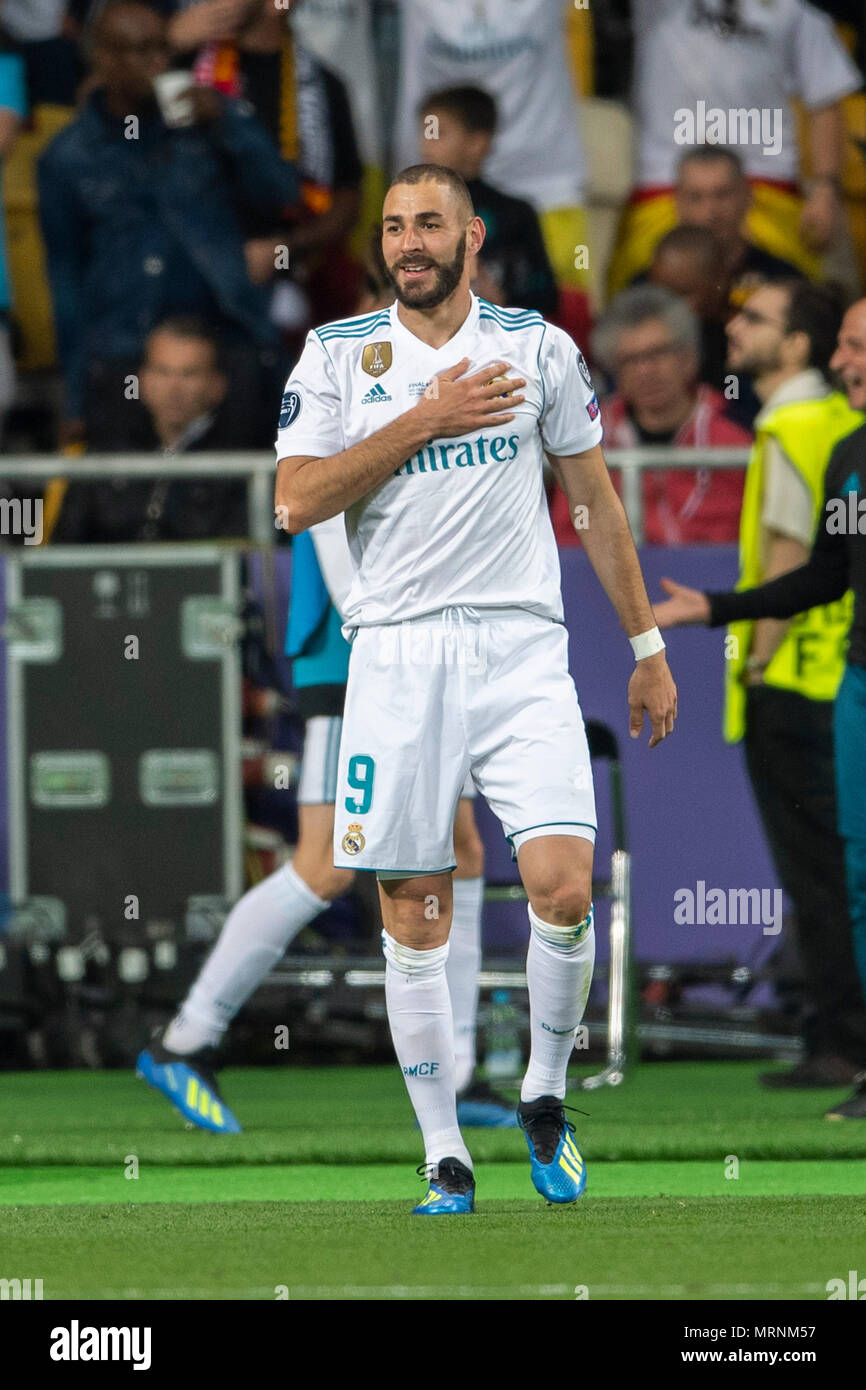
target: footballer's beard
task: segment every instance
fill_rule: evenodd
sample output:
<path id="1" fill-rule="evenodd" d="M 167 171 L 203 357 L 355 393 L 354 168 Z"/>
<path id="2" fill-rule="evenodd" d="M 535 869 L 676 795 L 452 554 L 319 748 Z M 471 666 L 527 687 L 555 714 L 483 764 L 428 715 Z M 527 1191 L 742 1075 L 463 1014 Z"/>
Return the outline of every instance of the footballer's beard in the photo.
<path id="1" fill-rule="evenodd" d="M 402 285 L 398 279 L 399 267 L 393 271 L 386 267 L 387 278 L 394 290 L 398 301 L 407 308 L 418 309 L 431 309 L 437 307 L 453 293 L 459 283 L 463 273 L 466 252 L 465 241 L 461 240 L 457 247 L 455 255 L 451 262 L 446 263 L 430 261 L 435 273 L 435 282 L 431 289 L 424 291 L 418 286 Z"/>

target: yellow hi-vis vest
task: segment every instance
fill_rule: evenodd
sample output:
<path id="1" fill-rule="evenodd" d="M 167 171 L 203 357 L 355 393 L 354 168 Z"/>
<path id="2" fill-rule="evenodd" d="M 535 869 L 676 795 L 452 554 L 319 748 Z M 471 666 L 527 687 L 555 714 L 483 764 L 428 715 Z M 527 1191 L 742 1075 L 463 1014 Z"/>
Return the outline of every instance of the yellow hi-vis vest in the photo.
<path id="1" fill-rule="evenodd" d="M 758 428 L 747 470 L 740 524 L 740 574 L 737 589 L 747 589 L 763 582 L 761 547 L 761 515 L 765 484 L 766 443 L 775 438 L 807 485 L 813 502 L 813 535 L 822 519 L 824 477 L 834 445 L 863 422 L 863 415 L 851 409 L 841 392 L 820 399 L 779 405 Z M 834 700 L 844 667 L 847 640 L 853 609 L 853 599 L 850 590 L 841 600 L 797 614 L 763 674 L 765 684 L 797 692 L 812 700 Z M 740 621 L 729 625 L 726 646 L 726 693 L 723 736 L 730 743 L 742 738 L 745 728 L 745 690 L 740 679 L 751 647 L 753 621 Z"/>

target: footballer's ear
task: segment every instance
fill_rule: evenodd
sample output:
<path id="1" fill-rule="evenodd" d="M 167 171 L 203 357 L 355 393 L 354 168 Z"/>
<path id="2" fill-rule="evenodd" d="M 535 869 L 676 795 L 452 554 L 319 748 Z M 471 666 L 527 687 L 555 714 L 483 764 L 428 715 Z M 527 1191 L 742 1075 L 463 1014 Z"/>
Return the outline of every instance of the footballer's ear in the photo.
<path id="1" fill-rule="evenodd" d="M 486 237 L 486 229 L 483 220 L 477 216 L 473 216 L 467 225 L 467 242 L 466 249 L 468 255 L 475 255 L 482 247 Z"/>

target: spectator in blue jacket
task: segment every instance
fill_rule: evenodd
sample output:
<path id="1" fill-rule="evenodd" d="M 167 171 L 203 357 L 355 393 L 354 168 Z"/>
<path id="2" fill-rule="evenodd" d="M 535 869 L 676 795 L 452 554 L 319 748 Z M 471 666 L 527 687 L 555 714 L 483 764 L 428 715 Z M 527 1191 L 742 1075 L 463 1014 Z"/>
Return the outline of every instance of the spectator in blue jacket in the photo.
<path id="1" fill-rule="evenodd" d="M 79 116 L 50 143 L 39 164 L 40 207 L 66 392 L 61 444 L 87 437 L 93 446 L 134 391 L 134 374 L 148 333 L 158 321 L 171 314 L 194 313 L 207 318 L 226 343 L 234 390 L 254 409 L 256 388 L 279 378 L 279 339 L 268 318 L 265 291 L 250 282 L 245 262 L 242 217 L 251 209 L 281 211 L 298 200 L 295 166 L 283 160 L 268 134 L 246 105 L 200 87 L 191 90 L 192 125 L 167 125 L 156 104 L 153 82 L 168 69 L 170 58 L 165 17 L 137 0 L 111 0 L 96 20 L 91 36 L 95 87 Z"/>

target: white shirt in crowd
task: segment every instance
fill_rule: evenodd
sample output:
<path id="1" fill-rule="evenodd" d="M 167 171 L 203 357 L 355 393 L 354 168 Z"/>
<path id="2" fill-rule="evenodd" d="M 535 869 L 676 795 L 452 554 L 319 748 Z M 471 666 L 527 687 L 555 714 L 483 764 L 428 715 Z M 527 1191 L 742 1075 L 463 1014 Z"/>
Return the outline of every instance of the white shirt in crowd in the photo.
<path id="1" fill-rule="evenodd" d="M 566 0 L 412 0 L 401 0 L 401 67 L 397 119 L 395 162 L 398 169 L 424 161 L 420 145 L 418 109 L 423 97 L 434 90 L 457 85 L 475 85 L 487 91 L 496 99 L 500 123 L 483 174 L 485 180 L 508 194 L 528 200 L 540 211 L 580 205 L 584 198 L 585 163 L 579 128 L 579 108 L 565 42 Z"/>
<path id="2" fill-rule="evenodd" d="M 343 514 L 339 513 L 309 528 L 318 564 L 332 603 L 342 619 L 345 612 L 347 599 L 354 577 L 354 569 L 348 544 Z"/>
<path id="3" fill-rule="evenodd" d="M 0 23 L 12 37 L 20 42 L 44 41 L 58 37 L 61 33 L 68 4 L 66 0 L 0 0 Z"/>
<path id="4" fill-rule="evenodd" d="M 345 85 L 352 112 L 355 133 L 363 163 L 368 166 L 379 166 L 382 160 L 379 103 L 377 97 L 370 0 L 305 0 L 292 10 L 288 19 L 292 30 L 307 50 L 342 79 Z"/>
<path id="5" fill-rule="evenodd" d="M 724 0 L 633 0 L 635 35 L 635 85 L 633 102 L 636 144 L 636 187 L 673 186 L 677 163 L 688 146 L 675 140 L 675 130 L 687 128 L 677 112 L 694 112 L 697 129 L 706 128 L 706 112 L 754 111 L 764 118 L 763 136 L 753 139 L 759 123 L 728 120 L 721 140 L 712 133 L 707 142 L 732 145 L 741 156 L 748 176 L 780 182 L 797 182 L 799 172 L 796 123 L 792 103 L 796 97 L 811 111 L 831 104 L 860 87 L 861 77 L 837 35 L 830 19 L 803 0 L 738 0 L 743 30 L 726 36 L 719 24 Z"/>

